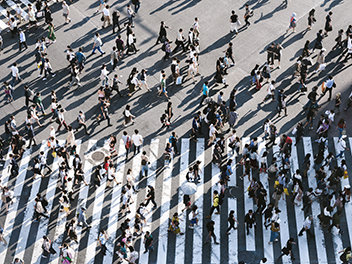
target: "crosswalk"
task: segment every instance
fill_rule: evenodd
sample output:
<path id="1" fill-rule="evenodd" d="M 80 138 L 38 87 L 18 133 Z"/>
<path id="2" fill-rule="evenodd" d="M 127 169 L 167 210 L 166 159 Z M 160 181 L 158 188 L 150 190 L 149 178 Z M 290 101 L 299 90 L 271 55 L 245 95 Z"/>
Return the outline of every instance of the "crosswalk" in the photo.
<path id="1" fill-rule="evenodd" d="M 94 186 L 94 166 L 85 156 L 101 148 L 109 149 L 107 143 L 102 140 L 77 141 L 77 151 L 82 159 L 85 173 L 84 177 L 89 186 L 82 183 L 76 188 L 69 216 L 64 212 L 60 212 L 59 203 L 60 192 L 58 188 L 59 174 L 59 157 L 53 158 L 45 140 L 38 149 L 44 152 L 52 172 L 49 176 L 34 178 L 30 168 L 36 153 L 35 148 L 26 149 L 19 163 L 19 175 L 14 179 L 8 170 L 10 149 L 7 154 L 5 164 L 1 172 L 2 185 L 11 187 L 15 196 L 14 203 L 10 205 L 8 214 L 1 213 L 0 220 L 8 246 L 0 244 L 0 263 L 10 263 L 16 257 L 24 259 L 26 263 L 42 263 L 42 238 L 45 234 L 52 240 L 54 249 L 59 253 L 59 246 L 68 239 L 65 230 L 65 223 L 76 215 L 77 210 L 83 206 L 87 208 L 88 222 L 93 227 L 89 229 L 77 227 L 78 243 L 72 242 L 71 247 L 74 253 L 73 263 L 117 263 L 117 240 L 122 232 L 118 228 L 127 216 L 131 221 L 131 229 L 133 234 L 136 209 L 146 196 L 146 187 L 150 185 L 156 188 L 156 202 L 159 208 L 152 210 L 152 204 L 148 205 L 145 215 L 147 225 L 142 227 L 144 232 L 150 231 L 154 239 L 154 251 L 144 253 L 143 234 L 135 238 L 132 243 L 139 256 L 138 263 L 210 263 L 224 263 L 233 264 L 243 260 L 247 262 L 259 260 L 265 256 L 270 264 L 275 262 L 289 238 L 293 237 L 296 244 L 293 249 L 295 260 L 291 261 L 290 257 L 284 255 L 278 263 L 339 263 L 339 252 L 352 243 L 352 204 L 346 203 L 341 218 L 342 235 L 334 228 L 329 233 L 319 225 L 318 216 L 323 210 L 318 198 L 313 201 L 310 211 L 314 218 L 312 230 L 313 239 L 305 234 L 297 236 L 306 216 L 301 207 L 293 204 L 289 195 L 279 199 L 280 217 L 280 232 L 278 241 L 269 245 L 270 231 L 263 227 L 264 217 L 257 215 L 257 227 L 247 235 L 243 223 L 245 213 L 250 209 L 256 210 L 256 204 L 248 196 L 247 189 L 250 183 L 247 176 L 241 181 L 238 177 L 244 174 L 244 167 L 238 164 L 240 158 L 227 147 L 223 155 L 225 163 L 231 157 L 233 172 L 220 215 L 213 214 L 211 220 L 215 222 L 215 234 L 220 245 L 212 243 L 204 244 L 207 234 L 205 226 L 210 219 L 206 219 L 212 205 L 212 193 L 219 188 L 218 182 L 221 171 L 212 161 L 212 147 L 207 147 L 207 140 L 199 138 L 196 143 L 187 138 L 180 138 L 179 143 L 180 155 L 174 157 L 166 166 L 162 156 L 167 140 L 155 138 L 145 143 L 140 153 L 126 160 L 126 150 L 122 140 L 115 145 L 119 155 L 114 159 L 117 182 L 123 183 L 112 188 L 106 188 L 107 181 L 104 177 L 99 188 Z M 199 226 L 189 230 L 189 211 L 181 212 L 184 207 L 181 186 L 186 180 L 187 171 L 197 160 L 200 161 L 200 179 L 196 193 L 191 197 L 192 203 L 198 206 L 199 216 Z M 290 162 L 290 175 L 300 168 L 305 154 L 311 153 L 311 168 L 308 172 L 308 177 L 303 179 L 305 189 L 317 187 L 314 168 L 314 158 L 317 148 L 313 138 L 305 137 L 296 146 L 294 137 Z M 130 206 L 130 212 L 125 217 L 119 214 L 122 197 L 121 191 L 126 182 L 126 171 L 131 168 L 136 181 L 136 186 L 139 192 L 132 195 L 134 202 Z M 34 206 L 37 193 L 45 195 L 48 200 L 49 219 L 42 219 L 38 222 L 33 222 Z M 268 174 L 253 170 L 250 175 L 261 181 L 268 194 L 268 201 L 273 194 L 274 180 L 268 180 Z M 180 228 L 184 235 L 175 235 L 167 230 L 174 212 L 180 213 Z M 100 229 L 106 230 L 109 238 L 107 242 L 107 254 L 103 257 L 97 240 Z M 274 155 L 278 155 L 279 148 L 276 144 L 272 149 L 266 149 L 264 141 L 258 140 L 258 154 L 268 151 L 268 164 Z M 141 178 L 141 154 L 145 150 L 150 161 L 148 177 Z M 235 217 L 239 222 L 238 229 L 232 230 L 226 235 L 228 213 L 235 210 Z M 338 153 L 338 138 L 329 138 L 325 155 L 329 152 Z M 345 151 L 343 156 L 334 160 L 334 165 L 340 165 L 342 159 L 346 160 L 348 165 L 352 166 L 352 151 Z M 60 263 L 61 259 L 58 254 L 50 256 L 46 263 Z M 341 188 L 350 183 L 350 178 L 342 179 Z M 243 147 L 251 138 L 246 137 L 241 139 Z M 350 150 L 352 145 L 352 137 L 346 141 Z M 65 141 L 60 140 L 59 144 L 64 145 Z M 2 211 L 5 206 L 2 201 Z"/>

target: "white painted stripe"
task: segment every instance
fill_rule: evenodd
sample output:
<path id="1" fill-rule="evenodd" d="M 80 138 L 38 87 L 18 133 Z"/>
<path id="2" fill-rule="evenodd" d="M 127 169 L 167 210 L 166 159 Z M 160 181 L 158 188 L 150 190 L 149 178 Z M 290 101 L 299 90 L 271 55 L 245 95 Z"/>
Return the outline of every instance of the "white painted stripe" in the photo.
<path id="1" fill-rule="evenodd" d="M 188 217 L 188 213 L 186 209 L 182 214 L 182 209 L 184 208 L 183 199 L 183 193 L 181 189 L 182 184 L 187 181 L 186 177 L 188 170 L 189 157 L 190 147 L 190 140 L 188 139 L 182 138 L 181 141 L 180 171 L 179 176 L 178 200 L 178 207 L 177 207 L 180 218 L 180 227 L 181 231 L 186 233 L 187 228 L 186 223 Z M 176 244 L 175 255 L 175 264 L 180 264 L 185 262 L 185 235 L 183 236 L 176 236 L 176 241 L 175 246 Z M 197 228 L 196 224 L 194 228 Z"/>
<path id="2" fill-rule="evenodd" d="M 7 186 L 10 173 L 10 167 L 11 169 L 10 162 L 10 158 L 9 156 L 12 152 L 11 146 L 9 146 L 8 152 L 5 158 L 5 162 L 2 170 L 1 179 L 1 185 L 3 186 Z M 0 209 L 2 206 L 2 199 L 0 199 Z"/>
<path id="3" fill-rule="evenodd" d="M 313 224 L 315 237 L 316 245 L 318 260 L 319 263 L 328 263 L 327 258 L 324 235 L 323 231 L 320 226 L 318 222 L 318 216 L 321 212 L 320 204 L 315 200 L 313 198 L 313 202 L 311 205 L 313 217 Z M 317 186 L 315 175 L 314 164 L 313 151 L 311 143 L 311 139 L 308 137 L 303 137 L 304 152 L 306 156 L 306 154 L 311 153 L 311 157 L 310 160 L 311 164 L 310 169 L 307 174 L 309 187 L 313 188 L 315 190 Z"/>
<path id="4" fill-rule="evenodd" d="M 209 206 L 209 208 L 211 208 L 213 204 L 213 194 L 216 189 L 218 191 L 218 195 L 220 195 L 220 190 L 221 186 L 220 184 L 216 185 L 220 178 L 220 168 L 215 164 L 211 162 L 212 169 L 211 176 L 212 177 L 211 182 L 211 200 Z M 220 263 L 220 245 L 217 245 L 210 240 L 211 254 L 211 263 Z M 220 215 L 214 214 L 218 211 L 215 209 L 212 215 L 212 219 L 215 223 L 214 228 L 214 233 L 217 239 L 218 244 L 221 240 L 220 239 Z M 215 147 L 215 143 L 212 147 L 212 154 L 213 152 Z M 221 207 L 223 206 L 219 205 L 220 211 L 221 212 Z"/>
<path id="5" fill-rule="evenodd" d="M 251 208 L 254 212 L 253 207 L 253 201 L 252 199 L 248 197 L 248 192 L 247 190 L 250 184 L 250 181 L 248 180 L 248 176 L 243 177 L 243 182 L 244 202 L 244 206 L 245 212 L 244 212 L 246 215 Z M 249 235 L 246 235 L 246 248 L 247 251 L 255 251 L 255 231 L 254 227 L 249 231 Z M 245 144 L 249 144 L 250 142 L 250 138 L 245 136 L 242 140 L 242 149 L 244 148 Z M 250 171 L 250 174 L 252 178 L 252 171 Z M 246 230 L 245 229 L 245 234 L 246 234 Z M 244 171 L 244 167 L 243 165 L 243 169 Z"/>
<path id="6" fill-rule="evenodd" d="M 6 2 L 9 6 L 11 9 L 15 10 L 17 6 L 16 7 L 16 3 L 15 3 L 11 0 L 6 0 Z M 27 14 L 23 9 L 21 16 L 24 18 L 28 15 Z"/>
<path id="7" fill-rule="evenodd" d="M 282 245 L 281 249 L 284 244 L 285 246 L 287 241 L 290 237 L 289 236 L 288 220 L 287 209 L 286 199 L 288 199 L 288 198 L 284 193 L 284 198 L 280 197 L 282 198 L 278 201 L 278 206 L 281 211 L 279 215 L 280 221 L 281 219 L 280 226 L 280 231 L 279 233 L 280 237 L 280 241 Z M 274 145 L 273 148 L 274 153 L 279 151 L 280 149 L 279 145 L 280 141 L 279 137 L 276 138 L 276 144 L 278 145 Z M 282 257 L 282 262 L 285 263 L 291 263 L 291 260 L 289 256 L 285 255 L 283 256 Z M 281 157 L 276 156 L 278 157 L 277 158 L 278 167 L 280 167 L 283 165 L 282 162 Z"/>
<path id="8" fill-rule="evenodd" d="M 305 233 L 304 231 L 303 236 L 297 236 L 298 238 L 298 244 L 299 254 L 301 262 L 305 262 L 306 264 L 310 263 L 308 247 L 307 236 L 306 231 Z M 297 149 L 295 145 L 296 143 L 296 139 L 292 137 L 292 143 L 291 160 L 290 162 L 291 166 L 290 171 L 291 169 L 291 175 L 293 178 L 293 176 L 298 168 L 299 170 L 299 163 L 298 158 Z M 293 205 L 294 206 L 296 222 L 296 228 L 298 232 L 300 231 L 303 225 L 304 219 L 305 221 L 304 213 L 301 209 L 303 205 L 303 193 L 302 195 L 301 206 Z"/>
<path id="9" fill-rule="evenodd" d="M 340 259 L 339 258 L 340 254 L 337 253 L 344 249 L 343 248 L 342 242 L 340 234 L 336 234 L 336 229 L 335 226 L 332 230 L 334 245 L 335 251 L 335 255 L 336 263 L 340 263 Z M 346 222 L 348 223 L 352 223 L 352 209 L 351 202 L 347 203 L 346 202 L 344 208 L 345 212 Z M 337 136 L 333 138 L 334 142 L 335 150 L 336 155 L 335 156 L 340 153 L 338 149 L 339 149 L 339 145 Z M 345 179 L 342 176 L 341 181 L 341 190 L 343 190 L 345 185 L 350 185 L 349 180 L 349 178 Z M 342 156 L 337 158 L 337 165 L 340 166 L 343 159 L 345 159 L 345 155 L 346 151 L 345 152 Z M 348 226 L 348 231 L 350 242 L 352 241 L 352 228 Z M 352 139 L 350 138 L 349 137 L 350 146 L 351 148 Z"/>
<path id="10" fill-rule="evenodd" d="M 89 186 L 86 186 L 83 181 L 81 183 L 77 205 L 76 210 L 72 210 L 71 214 L 72 213 L 76 214 L 81 207 L 86 207 L 86 204 L 88 196 L 89 190 Z M 89 183 L 88 178 L 90 178 L 92 174 L 93 164 L 91 163 L 86 159 L 84 163 L 84 180 L 88 183 Z M 79 244 L 73 243 L 70 247 L 74 250 L 73 263 L 79 263 L 77 259 L 78 256 Z M 94 146 L 96 145 L 97 141 L 98 140 L 89 140 L 88 143 L 88 147 L 86 152 L 84 153 L 89 153 Z M 77 236 L 77 240 L 80 242 L 81 237 L 83 228 L 79 227 L 77 227 L 76 232 Z M 92 183 L 90 184 L 94 184 L 94 178 Z"/>
<path id="11" fill-rule="evenodd" d="M 55 234 L 53 240 L 52 238 L 52 243 L 54 248 L 57 248 L 62 245 L 64 236 L 65 228 L 66 220 L 67 222 L 66 212 L 59 212 L 58 215 L 58 219 L 56 225 Z M 57 255 L 51 255 L 50 262 L 48 263 L 53 264 L 58 264 L 59 262 L 59 254 L 55 254 Z M 81 141 L 82 140 L 76 140 L 77 147 L 76 149 L 77 153 L 80 153 Z M 69 173 L 70 177 L 74 178 L 74 172 L 72 167 L 71 165 L 71 170 L 69 170 L 68 175 Z M 75 156 L 71 155 L 69 160 L 69 164 L 72 164 L 74 157 Z"/>
<path id="12" fill-rule="evenodd" d="M 16 256 L 21 259 L 23 259 L 26 248 L 31 226 L 33 222 L 33 218 L 35 201 L 34 201 L 39 190 L 41 183 L 42 177 L 38 174 L 33 182 L 31 190 L 29 202 L 26 209 L 23 221 L 21 226 L 21 230 L 17 244 L 16 251 Z M 45 140 L 43 140 L 40 149 L 40 151 L 44 151 L 45 155 L 45 159 L 48 152 L 48 149 L 47 144 Z"/>
<path id="13" fill-rule="evenodd" d="M 230 235 L 228 235 L 228 242 L 229 264 L 236 263 L 238 263 L 238 231 L 233 229 L 230 231 Z M 233 159 L 232 168 L 233 173 L 230 179 L 231 181 L 231 186 L 237 186 L 236 163 L 236 158 L 237 154 L 232 155 L 231 152 L 231 148 L 228 148 L 228 157 L 230 157 Z M 228 199 L 228 216 L 231 210 L 232 210 L 236 211 L 234 215 L 237 221 L 237 201 L 236 197 L 233 199 Z M 229 140 L 228 140 L 227 145 L 228 147 L 229 141 Z M 239 227 L 239 225 L 236 226 Z"/>
<path id="14" fill-rule="evenodd" d="M 163 180 L 162 196 L 161 203 L 161 210 L 159 230 L 157 254 L 157 263 L 167 263 L 167 255 L 168 237 L 169 215 L 170 211 L 171 189 L 172 170 L 173 162 L 173 154 L 172 158 L 168 165 L 164 165 Z M 168 142 L 168 139 L 166 139 L 165 146 Z"/>
<path id="15" fill-rule="evenodd" d="M 150 165 L 148 173 L 147 183 L 147 187 L 149 185 L 155 187 L 156 174 L 157 166 L 157 161 L 159 157 L 158 155 L 159 143 L 159 139 L 152 139 L 150 145 L 150 153 L 149 157 Z M 140 264 L 145 264 L 149 263 L 149 251 L 146 253 L 144 253 L 145 248 L 143 243 L 144 237 L 144 235 L 141 239 L 140 247 L 139 252 L 139 260 L 138 260 Z M 148 231 L 151 232 L 152 230 L 151 228 L 153 211 L 151 210 L 152 204 L 148 204 L 148 215 L 145 215 L 147 222 L 147 226 L 142 229 L 146 232 Z M 107 262 L 110 263 L 112 262 Z"/>
<path id="16" fill-rule="evenodd" d="M 99 187 L 95 190 L 95 194 L 93 210 L 92 215 L 91 229 L 90 229 L 85 232 L 89 232 L 88 241 L 86 249 L 85 263 L 92 264 L 94 263 L 96 254 L 96 248 L 98 243 L 97 240 L 99 236 L 100 222 L 104 201 L 106 185 L 107 185 L 107 176 L 105 176 L 101 181 L 101 183 Z M 106 141 L 103 148 L 107 150 L 110 149 Z M 111 185 L 114 186 L 114 180 Z"/>
<path id="17" fill-rule="evenodd" d="M 110 211 L 108 225 L 107 233 L 109 237 L 108 241 L 106 243 L 107 251 L 102 263 L 113 263 L 114 251 L 114 245 L 115 243 L 117 226 L 119 209 L 121 196 L 122 184 L 121 185 L 115 186 L 112 193 L 112 198 L 110 206 Z M 121 138 L 120 140 L 118 156 L 116 174 L 116 178 L 117 182 L 123 182 L 124 171 L 125 163 L 125 158 L 126 152 L 124 142 Z"/>
<path id="18" fill-rule="evenodd" d="M 9 206 L 9 211 L 7 215 L 5 223 L 3 227 L 4 231 L 3 237 L 7 241 L 7 245 L 1 246 L 0 249 L 0 263 L 5 263 L 5 259 L 7 252 L 11 235 L 16 217 L 19 204 L 19 198 L 15 199 L 13 205 Z M 14 190 L 14 195 L 21 195 L 26 176 L 27 172 L 27 168 L 29 164 L 30 159 L 31 149 L 26 149 L 22 157 L 21 164 L 19 170 L 19 174 L 17 177 Z M 28 205 L 26 209 L 25 216 L 27 216 L 29 211 L 33 209 L 33 205 L 35 197 L 37 193 L 36 191 L 33 198 L 33 192 L 31 192 L 31 195 L 28 200 Z M 22 225 L 22 229 L 26 225 L 28 225 L 28 219 L 25 218 Z M 18 243 L 26 243 L 28 240 L 24 241 L 20 235 Z M 25 248 L 22 248 L 22 252 L 18 253 L 23 256 Z"/>
<path id="19" fill-rule="evenodd" d="M 267 230 L 263 224 L 263 245 L 264 255 L 267 259 L 268 263 L 274 263 L 274 259 L 273 244 L 269 244 L 271 232 L 270 229 L 270 225 Z M 267 198 L 269 202 L 271 198 L 271 195 L 269 189 L 268 173 L 259 173 L 260 177 L 259 177 L 267 193 Z M 258 153 L 261 163 L 261 158 L 264 151 L 266 150 L 264 141 L 259 141 L 258 144 Z M 263 213 L 262 219 L 262 223 L 265 223 L 265 217 Z M 261 166 L 259 162 L 259 168 Z"/>
<path id="20" fill-rule="evenodd" d="M 198 245 L 193 247 L 193 263 L 202 263 L 203 247 L 203 240 L 202 236 L 203 232 L 203 221 L 204 211 L 203 213 L 204 208 L 203 204 L 204 186 L 204 149 L 205 141 L 203 138 L 199 138 L 196 147 L 196 160 L 201 161 L 200 168 L 201 170 L 199 174 L 200 176 L 200 182 L 196 185 L 198 186 L 197 191 L 194 196 L 195 201 L 194 204 L 197 205 L 199 213 L 198 217 L 199 221 L 199 227 L 193 230 L 193 245 Z"/>

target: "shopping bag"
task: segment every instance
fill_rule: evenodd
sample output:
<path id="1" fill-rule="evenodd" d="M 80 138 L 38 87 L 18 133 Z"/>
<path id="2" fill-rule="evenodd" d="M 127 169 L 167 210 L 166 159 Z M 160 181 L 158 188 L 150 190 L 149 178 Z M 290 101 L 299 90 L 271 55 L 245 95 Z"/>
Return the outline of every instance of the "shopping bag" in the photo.
<path id="1" fill-rule="evenodd" d="M 287 188 L 284 188 L 284 192 L 288 197 L 289 195 L 289 193 Z"/>
<path id="2" fill-rule="evenodd" d="M 346 179 L 348 178 L 348 171 L 346 170 L 345 169 L 343 178 Z"/>
<path id="3" fill-rule="evenodd" d="M 279 185 L 279 181 L 275 181 L 274 185 L 274 189 L 276 189 Z"/>
<path id="4" fill-rule="evenodd" d="M 325 83 L 324 81 L 322 84 L 322 93 L 324 93 L 326 88 Z"/>
<path id="5" fill-rule="evenodd" d="M 57 154 L 54 150 L 52 153 L 53 158 L 56 158 Z"/>
<path id="6" fill-rule="evenodd" d="M 295 135 L 297 131 L 297 128 L 295 126 L 292 131 L 292 135 Z"/>

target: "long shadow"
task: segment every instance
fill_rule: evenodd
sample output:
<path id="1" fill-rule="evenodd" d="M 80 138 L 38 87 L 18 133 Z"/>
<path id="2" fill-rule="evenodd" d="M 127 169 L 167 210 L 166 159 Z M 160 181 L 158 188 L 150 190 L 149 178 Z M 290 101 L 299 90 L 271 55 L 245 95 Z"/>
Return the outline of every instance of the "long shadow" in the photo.
<path id="1" fill-rule="evenodd" d="M 279 4 L 281 5 L 277 6 L 274 10 L 263 16 L 263 13 L 261 13 L 261 17 L 259 18 L 255 21 L 254 20 L 254 24 L 256 24 L 260 22 L 261 21 L 262 21 L 272 18 L 274 14 L 280 11 L 282 11 L 282 4 Z"/>
<path id="2" fill-rule="evenodd" d="M 342 4 L 343 0 L 342 1 L 340 0 L 335 0 L 331 2 L 329 6 L 330 7 L 325 8 L 325 11 L 329 11 L 334 7 L 340 4 Z"/>

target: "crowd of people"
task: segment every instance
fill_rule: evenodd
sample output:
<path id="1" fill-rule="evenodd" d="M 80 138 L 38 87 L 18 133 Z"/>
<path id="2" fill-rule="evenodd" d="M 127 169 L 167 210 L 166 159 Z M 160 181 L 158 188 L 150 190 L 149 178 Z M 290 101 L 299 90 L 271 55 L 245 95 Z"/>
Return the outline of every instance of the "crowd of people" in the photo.
<path id="1" fill-rule="evenodd" d="M 207 237 L 204 243 L 209 243 L 212 237 L 217 245 L 214 229 L 216 222 L 211 219 L 213 212 L 220 214 L 235 164 L 243 166 L 244 173 L 239 179 L 247 177 L 250 182 L 247 199 L 252 199 L 258 210 L 249 210 L 244 219 L 247 236 L 256 224 L 256 215 L 265 214 L 265 229 L 270 228 L 270 243 L 276 242 L 280 228 L 278 201 L 288 195 L 296 206 L 302 207 L 306 217 L 299 236 L 306 232 L 309 236 L 313 219 L 310 209 L 313 200 L 318 199 L 323 210 L 319 216 L 321 226 L 329 231 L 335 226 L 342 234 L 340 221 L 345 203 L 350 203 L 351 189 L 349 185 L 341 186 L 341 179 L 348 176 L 346 161 L 342 159 L 339 164 L 333 165 L 335 160 L 341 157 L 346 149 L 346 121 L 341 117 L 336 126 L 339 133 L 339 154 L 327 153 L 327 139 L 332 133 L 336 115 L 340 115 L 341 93 L 335 95 L 335 108 L 325 111 L 316 122 L 315 115 L 319 108 L 318 101 L 329 91 L 328 101 L 333 100 L 332 91 L 337 85 L 332 75 L 328 75 L 322 86 L 322 96 L 318 98 L 318 86 L 314 86 L 307 96 L 308 100 L 305 106 L 307 121 L 298 123 L 292 132 L 296 137 L 296 145 L 304 135 L 306 125 L 311 130 L 316 123 L 318 154 L 314 155 L 314 164 L 310 164 L 313 153 L 308 153 L 299 169 L 291 176 L 291 151 L 293 140 L 285 133 L 279 139 L 280 154 L 268 164 L 268 151 L 277 141 L 278 132 L 274 122 L 266 119 L 263 125 L 264 140 L 268 140 L 265 145 L 269 149 L 260 156 L 258 152 L 258 140 L 255 136 L 244 148 L 235 128 L 238 118 L 236 96 L 237 88 L 232 88 L 228 101 L 224 97 L 222 90 L 214 98 L 210 96 L 209 80 L 202 84 L 200 106 L 204 110 L 195 112 L 191 127 L 191 138 L 196 142 L 198 137 L 208 133 L 207 146 L 213 146 L 212 162 L 222 170 L 213 197 L 213 204 L 207 217 Z M 74 132 L 83 127 L 89 136 L 85 114 L 81 110 L 77 118 L 78 126 L 74 128 L 64 120 L 66 112 L 53 90 L 51 94 L 51 120 L 58 124 L 57 130 L 51 125 L 47 144 L 59 167 L 60 211 L 68 215 L 77 208 L 78 215 L 65 224 L 66 239 L 59 250 L 64 263 L 70 263 L 75 254 L 70 245 L 72 241 L 78 243 L 76 229 L 82 224 L 89 229 L 85 207 L 71 208 L 75 190 L 82 182 L 86 185 L 82 160 L 78 152 Z M 168 26 L 162 20 L 156 43 L 165 54 L 163 58 L 166 62 L 171 58 L 170 71 L 165 69 L 160 72 L 160 82 L 157 93 L 160 97 L 163 93 L 168 101 L 165 110 L 160 117 L 161 129 L 172 127 L 173 112 L 171 99 L 167 91 L 168 77 L 171 73 L 172 85 L 179 85 L 191 78 L 195 84 L 199 71 L 200 38 L 201 30 L 200 21 L 196 16 L 185 38 L 182 28 L 178 29 L 174 49 L 167 35 Z M 108 126 L 112 126 L 109 111 L 113 91 L 123 97 L 119 87 L 123 84 L 116 73 L 112 79 L 109 74 L 116 71 L 118 62 L 131 53 L 137 53 L 134 18 L 140 9 L 140 0 L 134 0 L 126 6 L 128 23 L 120 25 L 120 11 L 111 11 L 105 0 L 101 0 L 97 13 L 101 12 L 102 28 L 109 27 L 118 35 L 110 52 L 111 66 L 101 65 L 100 86 L 97 92 L 99 113 L 95 119 L 99 126 L 105 119 Z M 144 202 L 139 204 L 132 221 L 125 216 L 131 213 L 130 206 L 134 202 L 133 195 L 139 192 L 132 170 L 128 169 L 122 191 L 121 213 L 125 218 L 120 228 L 121 233 L 117 241 L 116 252 L 120 260 L 136 263 L 138 255 L 133 245 L 134 240 L 143 235 L 144 251 L 154 250 L 152 233 L 143 231 L 146 221 L 147 206 L 151 202 L 153 206 L 152 210 L 157 209 L 155 188 L 150 185 Z M 48 36 L 37 40 L 34 53 L 39 78 L 45 79 L 56 76 L 47 56 L 47 45 L 56 43 L 55 29 L 48 1 L 38 1 L 34 5 L 28 4 L 28 17 L 23 18 L 23 11 L 20 5 L 16 5 L 16 17 L 7 12 L 7 22 L 12 38 L 17 37 L 19 41 L 19 51 L 29 48 L 26 42 L 31 26 L 39 27 L 42 19 L 47 26 Z M 26 148 L 37 145 L 34 126 L 43 126 L 37 114 L 47 115 L 40 92 L 34 93 L 24 84 L 26 113 L 25 130 L 20 130 L 13 114 L 5 123 L 5 134 L 1 141 L 1 152 L 8 145 L 11 150 L 10 159 L 10 177 L 16 177 L 20 171 L 18 163 Z M 275 89 L 276 81 L 270 77 L 276 61 L 280 70 L 283 47 L 278 43 L 271 43 L 267 49 L 267 60 L 263 66 L 256 64 L 249 77 L 252 86 L 259 91 L 268 83 L 267 94 L 260 104 L 264 104 L 269 99 L 276 104 L 275 108 L 280 117 L 282 110 L 287 117 L 287 96 L 284 89 Z M 306 40 L 302 53 L 295 64 L 294 78 L 298 75 L 298 92 L 307 93 L 308 72 L 314 68 L 313 75 L 326 69 L 325 55 L 327 50 L 322 43 L 332 30 L 332 11 L 327 14 L 324 30 L 319 28 L 313 49 L 310 48 L 310 41 Z M 107 187 L 113 187 L 123 183 L 117 182 L 114 157 L 118 155 L 115 146 L 119 140 L 112 134 L 107 141 L 110 155 L 105 156 L 103 164 L 95 167 L 94 184 L 98 188 L 103 178 L 107 178 Z M 75 84 L 81 88 L 80 77 L 84 72 L 86 57 L 81 46 L 75 51 L 67 45 L 66 56 L 70 71 L 69 89 Z M 133 149 L 133 156 L 142 151 L 141 160 L 142 176 L 148 177 L 149 158 L 143 150 L 143 138 L 136 128 L 132 137 L 124 130 L 122 138 L 126 152 L 126 160 Z M 233 42 L 229 42 L 223 54 L 216 61 L 214 81 L 228 87 L 226 75 L 235 64 Z M 133 67 L 127 79 L 128 96 L 132 96 L 144 87 L 148 92 L 152 91 L 147 82 L 147 70 Z M 335 45 L 331 50 L 339 49 L 346 63 L 352 53 L 352 25 L 345 32 L 339 29 Z M 3 81 L 7 104 L 13 101 L 14 88 L 22 79 L 16 61 L 11 68 L 12 81 Z M 51 175 L 52 170 L 46 163 L 46 157 L 43 151 L 33 159 L 33 177 Z M 189 228 L 194 230 L 200 220 L 197 205 L 192 204 L 190 195 L 184 195 L 184 211 L 188 212 L 190 223 Z M 178 154 L 178 134 L 172 132 L 163 154 L 166 166 Z M 41 217 L 48 217 L 48 197 L 38 192 L 35 202 L 35 221 L 40 221 Z M 200 180 L 201 161 L 196 161 L 185 176 L 188 182 L 198 184 Z M 180 215 L 174 211 L 168 230 L 176 235 L 183 235 L 185 230 L 179 229 Z M 230 32 L 238 36 L 241 23 L 239 17 L 233 9 L 230 16 Z M 2 198 L 8 212 L 15 194 L 7 186 L 2 186 Z M 136 122 L 131 107 L 128 103 L 123 112 L 124 120 L 121 124 L 125 127 Z M 304 184 L 307 173 L 314 166 L 318 187 L 314 190 Z M 176 56 L 179 50 L 189 53 L 185 61 L 188 66 L 187 77 L 181 75 L 180 66 L 181 61 Z M 43 258 L 56 253 L 48 236 L 43 236 Z M 95 33 L 91 57 L 97 50 L 103 56 L 107 52 L 102 50 L 102 40 L 99 33 Z M 230 230 L 239 228 L 239 223 L 235 217 L 235 212 L 231 211 L 228 217 L 229 227 L 225 233 L 230 235 Z M 107 230 L 100 230 L 99 243 L 103 256 L 107 250 L 105 244 L 108 239 Z M 269 196 L 260 179 L 262 174 L 267 174 L 273 190 L 273 197 Z M 282 251 L 281 255 L 288 255 L 294 260 L 292 248 L 295 239 L 290 237 Z M 254 12 L 246 3 L 243 27 L 248 28 Z M 63 0 L 61 4 L 65 23 L 71 22 L 69 5 Z M 67 132 L 66 144 L 61 145 L 56 137 L 62 126 Z M 307 30 L 312 30 L 316 21 L 314 8 L 309 13 Z M 291 28 L 294 34 L 298 21 L 293 12 L 286 35 Z M 342 253 L 344 264 L 351 257 L 351 248 L 347 247 Z M 225 151 L 227 145 L 239 158 L 228 157 Z M 313 67 L 312 56 L 317 49 L 317 67 Z M 345 112 L 352 105 L 352 92 L 344 110 Z M 126 42 L 122 39 L 121 29 L 126 28 Z M 28 20 L 27 28 L 18 26 Z M 0 35 L 0 48 L 5 44 Z M 24 263 L 19 258 L 13 263 Z M 29 141 L 26 147 L 25 134 Z M 5 242 L 0 231 L 0 240 Z"/>

